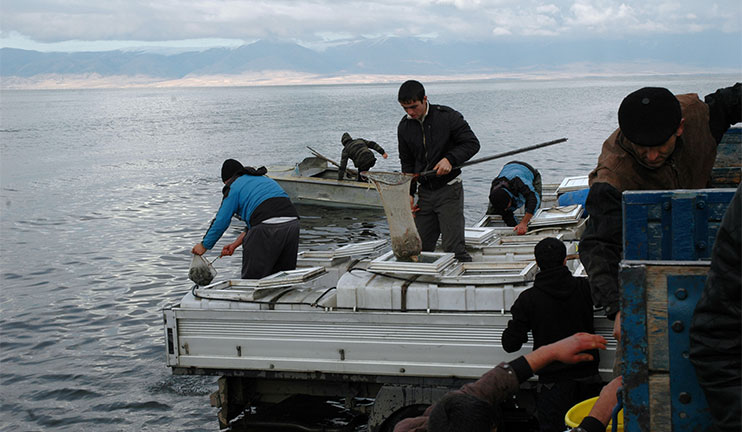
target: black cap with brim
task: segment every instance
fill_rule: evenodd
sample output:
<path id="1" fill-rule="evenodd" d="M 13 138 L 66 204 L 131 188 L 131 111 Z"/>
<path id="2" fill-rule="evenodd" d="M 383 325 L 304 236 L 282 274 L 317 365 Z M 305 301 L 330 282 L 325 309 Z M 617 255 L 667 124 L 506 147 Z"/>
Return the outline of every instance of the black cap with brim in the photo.
<path id="1" fill-rule="evenodd" d="M 682 117 L 680 105 L 676 97 L 666 88 L 652 87 L 645 87 L 626 96 L 619 107 L 618 114 L 619 127 L 624 136 L 632 142 L 641 146 L 650 147 L 663 145 L 678 129 Z"/>

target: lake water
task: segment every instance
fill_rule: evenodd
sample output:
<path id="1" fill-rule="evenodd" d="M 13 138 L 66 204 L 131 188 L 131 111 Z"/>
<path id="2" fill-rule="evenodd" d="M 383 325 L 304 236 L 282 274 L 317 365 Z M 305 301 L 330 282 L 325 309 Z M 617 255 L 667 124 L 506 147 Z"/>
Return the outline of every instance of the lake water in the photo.
<path id="1" fill-rule="evenodd" d="M 389 152 L 389 160 L 379 159 L 375 170 L 399 171 L 395 128 L 404 113 L 396 101 L 397 83 L 379 85 L 43 91 L 3 91 L 0 95 L 0 269 L 3 295 L 0 299 L 0 429 L 4 431 L 35 430 L 84 431 L 217 430 L 216 409 L 209 406 L 209 394 L 216 389 L 216 377 L 174 377 L 166 367 L 161 308 L 177 303 L 190 287 L 187 278 L 191 247 L 201 239 L 220 202 L 220 165 L 225 158 L 235 158 L 248 165 L 292 165 L 310 154 L 306 146 L 339 160 L 342 132 L 377 141 Z M 566 136 L 569 142 L 517 156 L 540 169 L 545 183 L 556 183 L 566 176 L 585 175 L 595 164 L 603 141 L 616 127 L 616 110 L 624 95 L 644 85 L 664 86 L 675 92 L 697 92 L 702 96 L 739 79 L 728 75 L 705 75 L 558 80 L 433 83 L 426 86 L 430 102 L 452 106 L 463 114 L 483 144 L 477 158 Z M 318 249 L 389 236 L 383 214 L 301 207 L 301 247 Z M 489 184 L 506 160 L 498 160 L 464 168 L 465 214 L 469 225 L 485 212 Z M 240 255 L 218 260 L 219 277 L 239 277 Z M 232 240 L 240 229 L 234 223 L 215 250 Z"/>

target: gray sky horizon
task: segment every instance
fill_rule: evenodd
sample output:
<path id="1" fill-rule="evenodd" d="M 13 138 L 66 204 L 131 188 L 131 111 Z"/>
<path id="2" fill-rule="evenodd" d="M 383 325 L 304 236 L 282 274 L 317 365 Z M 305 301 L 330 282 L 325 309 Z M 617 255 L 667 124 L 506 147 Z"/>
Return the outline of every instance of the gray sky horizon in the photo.
<path id="1" fill-rule="evenodd" d="M 653 38 L 680 38 L 695 34 L 713 41 L 716 35 L 727 42 L 730 35 L 738 35 L 742 41 L 742 3 L 738 0 L 713 0 L 709 2 L 694 0 L 660 1 L 632 0 L 563 0 L 545 1 L 523 0 L 413 0 L 403 3 L 391 1 L 284 0 L 236 1 L 206 0 L 185 0 L 105 2 L 94 0 L 4 0 L 0 6 L 0 47 L 15 48 L 49 52 L 104 51 L 122 49 L 161 48 L 196 50 L 217 47 L 235 47 L 263 39 L 290 41 L 316 50 L 356 40 L 389 37 L 414 37 L 443 42 L 494 42 L 610 40 L 634 40 L 651 45 Z"/>

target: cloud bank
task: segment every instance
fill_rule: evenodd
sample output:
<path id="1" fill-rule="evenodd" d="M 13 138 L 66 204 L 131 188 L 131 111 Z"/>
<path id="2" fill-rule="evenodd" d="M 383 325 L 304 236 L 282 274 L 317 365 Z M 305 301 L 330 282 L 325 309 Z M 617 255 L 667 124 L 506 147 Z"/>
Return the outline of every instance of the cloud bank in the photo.
<path id="1" fill-rule="evenodd" d="M 353 40 L 384 37 L 421 37 L 445 42 L 466 41 L 520 40 L 530 38 L 574 40 L 598 38 L 651 38 L 658 35 L 683 35 L 708 32 L 740 34 L 742 23 L 742 4 L 737 0 L 698 1 L 694 0 L 655 1 L 637 0 L 614 1 L 606 0 L 507 1 L 503 0 L 411 0 L 407 1 L 277 0 L 237 1 L 207 0 L 114 1 L 82 0 L 3 0 L 0 22 L 0 46 L 42 50 L 104 50 L 132 46 L 234 46 L 260 39 L 286 40 L 318 49 Z"/>

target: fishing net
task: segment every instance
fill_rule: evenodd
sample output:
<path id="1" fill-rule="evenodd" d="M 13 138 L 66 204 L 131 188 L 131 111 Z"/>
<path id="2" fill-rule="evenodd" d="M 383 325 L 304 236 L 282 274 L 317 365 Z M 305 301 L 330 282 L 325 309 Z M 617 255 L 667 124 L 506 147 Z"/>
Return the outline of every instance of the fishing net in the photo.
<path id="1" fill-rule="evenodd" d="M 393 254 L 400 260 L 410 260 L 419 255 L 422 249 L 421 239 L 417 231 L 410 203 L 410 182 L 415 176 L 411 174 L 380 172 L 363 172 L 362 174 L 372 181 L 379 192 L 384 208 L 390 231 Z"/>
<path id="2" fill-rule="evenodd" d="M 202 255 L 193 254 L 191 265 L 189 271 L 189 279 L 200 286 L 209 285 L 216 276 L 217 272 L 211 263 L 209 263 Z"/>

